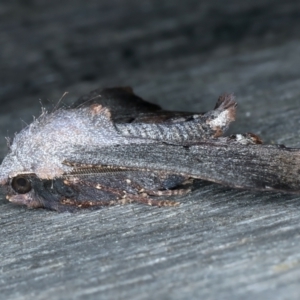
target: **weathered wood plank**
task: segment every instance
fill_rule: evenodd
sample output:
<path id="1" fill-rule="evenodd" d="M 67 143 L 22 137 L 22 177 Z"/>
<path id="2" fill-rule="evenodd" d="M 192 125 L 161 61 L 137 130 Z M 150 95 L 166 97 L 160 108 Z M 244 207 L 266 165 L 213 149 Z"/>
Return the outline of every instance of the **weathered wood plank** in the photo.
<path id="1" fill-rule="evenodd" d="M 0 50 L 1 105 L 0 120 L 0 135 L 13 134 L 22 127 L 21 118 L 28 122 L 39 110 L 39 98 L 56 102 L 66 89 L 70 92 L 66 101 L 71 101 L 99 86 L 132 85 L 141 96 L 169 108 L 197 111 L 212 108 L 218 95 L 224 91 L 235 92 L 239 104 L 237 121 L 231 130 L 235 132 L 251 131 L 260 134 L 265 141 L 300 147 L 299 104 L 300 82 L 298 27 L 300 8 L 297 1 L 287 1 L 283 4 L 276 1 L 230 1 L 225 4 L 213 1 L 154 1 L 143 4 L 132 0 L 124 2 L 111 1 L 90 1 L 90 7 L 78 0 L 68 4 L 59 1 L 45 2 L 24 1 L 17 4 L 0 4 L 1 45 Z M 134 204 L 75 214 L 60 214 L 43 210 L 30 210 L 1 201 L 0 262 L 0 294 L 3 299 L 151 299 L 155 296 L 159 299 L 254 299 L 284 299 L 298 299 L 300 274 L 300 196 L 232 190 L 202 181 L 190 195 L 181 198 L 182 205 L 178 208 L 155 208 Z M 2 158 L 6 151 L 4 137 L 0 149 Z"/>

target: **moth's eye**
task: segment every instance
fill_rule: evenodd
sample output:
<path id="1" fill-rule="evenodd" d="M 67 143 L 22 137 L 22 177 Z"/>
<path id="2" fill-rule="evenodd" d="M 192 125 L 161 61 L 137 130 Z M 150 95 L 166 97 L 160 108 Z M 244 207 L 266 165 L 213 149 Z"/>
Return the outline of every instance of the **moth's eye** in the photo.
<path id="1" fill-rule="evenodd" d="M 32 189 L 31 182 L 27 177 L 23 176 L 17 176 L 13 178 L 12 181 L 11 185 L 15 192 L 16 191 L 18 193 L 23 194 L 28 192 Z"/>

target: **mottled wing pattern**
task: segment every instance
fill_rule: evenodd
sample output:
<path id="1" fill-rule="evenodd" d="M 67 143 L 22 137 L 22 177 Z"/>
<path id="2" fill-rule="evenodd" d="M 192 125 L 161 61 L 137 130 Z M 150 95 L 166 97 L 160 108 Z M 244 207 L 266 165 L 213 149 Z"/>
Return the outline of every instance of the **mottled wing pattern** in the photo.
<path id="1" fill-rule="evenodd" d="M 55 157 L 57 162 L 65 166 L 68 171 L 54 176 L 39 177 L 33 172 L 23 171 L 13 177 L 6 179 L 4 184 L 7 189 L 7 198 L 14 203 L 24 204 L 31 208 L 42 207 L 60 211 L 72 211 L 81 208 L 95 208 L 116 204 L 136 202 L 159 206 L 176 206 L 177 202 L 170 201 L 168 197 L 182 194 L 189 191 L 187 187 L 193 178 L 207 179 L 201 169 L 205 166 L 200 163 L 203 158 L 194 155 L 191 146 L 206 140 L 208 145 L 214 138 L 221 136 L 235 118 L 236 104 L 232 95 L 224 95 L 220 97 L 214 110 L 204 113 L 172 112 L 163 110 L 158 106 L 145 101 L 133 93 L 132 89 L 122 87 L 94 91 L 82 97 L 69 108 L 72 112 L 68 117 L 72 116 L 73 128 L 80 133 L 81 139 L 77 140 L 76 135 L 73 131 L 73 144 L 58 154 L 54 151 L 48 163 Z M 56 148 L 62 134 L 66 135 L 59 124 L 69 125 L 68 118 L 63 118 L 64 109 L 54 116 L 50 114 L 44 115 L 42 119 L 36 121 L 34 135 L 30 137 L 40 141 L 39 126 L 51 126 L 51 134 L 56 130 L 61 134 L 55 135 Z M 107 140 L 114 138 L 114 143 L 109 142 L 106 147 L 103 143 L 104 136 Z M 93 135 L 91 138 L 88 126 L 92 126 Z M 86 133 L 92 140 L 82 139 Z M 23 139 L 27 132 L 22 132 Z M 84 145 L 79 143 L 84 140 Z"/>

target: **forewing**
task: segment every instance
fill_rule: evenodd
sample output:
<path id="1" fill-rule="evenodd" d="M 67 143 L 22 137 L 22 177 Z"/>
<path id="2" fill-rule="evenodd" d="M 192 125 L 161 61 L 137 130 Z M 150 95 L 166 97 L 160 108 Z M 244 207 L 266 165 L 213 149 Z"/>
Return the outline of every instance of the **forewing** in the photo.
<path id="1" fill-rule="evenodd" d="M 174 121 L 174 119 L 188 118 L 190 116 L 194 115 L 194 113 L 188 112 L 180 112 L 163 110 L 157 105 L 144 100 L 133 92 L 132 88 L 128 87 L 114 87 L 116 88 L 97 89 L 79 98 L 70 108 L 78 108 L 84 106 L 89 106 L 96 103 L 108 108 L 111 113 L 112 121 L 116 123 L 159 123 L 167 121 Z"/>
<path id="2" fill-rule="evenodd" d="M 253 144 L 245 145 L 237 141 L 226 138 L 220 138 L 215 140 L 201 141 L 194 144 L 182 146 L 178 145 L 162 144 L 151 144 L 123 145 L 101 148 L 101 151 L 91 149 L 85 152 L 81 149 L 70 155 L 69 161 L 73 163 L 80 162 L 98 165 L 121 166 L 146 171 L 158 172 L 158 171 L 212 181 L 236 188 L 241 188 L 258 190 L 279 191 L 298 193 L 300 192 L 300 180 L 299 176 L 300 168 L 300 153 L 299 149 L 282 148 L 277 146 L 265 145 L 260 145 L 261 140 L 254 140 Z"/>

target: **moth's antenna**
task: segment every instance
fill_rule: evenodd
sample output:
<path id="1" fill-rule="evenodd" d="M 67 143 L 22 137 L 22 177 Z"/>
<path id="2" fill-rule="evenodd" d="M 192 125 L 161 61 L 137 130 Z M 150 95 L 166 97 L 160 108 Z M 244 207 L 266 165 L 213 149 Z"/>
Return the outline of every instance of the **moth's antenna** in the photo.
<path id="1" fill-rule="evenodd" d="M 23 124 L 25 124 L 25 128 L 29 126 L 29 124 L 22 119 L 20 119 Z"/>
<path id="2" fill-rule="evenodd" d="M 10 149 L 11 148 L 12 140 L 8 135 L 7 137 L 5 137 L 8 149 Z"/>
<path id="3" fill-rule="evenodd" d="M 63 94 L 54 107 L 52 111 L 52 112 L 58 109 L 59 106 L 63 99 L 69 92 L 64 92 Z"/>

